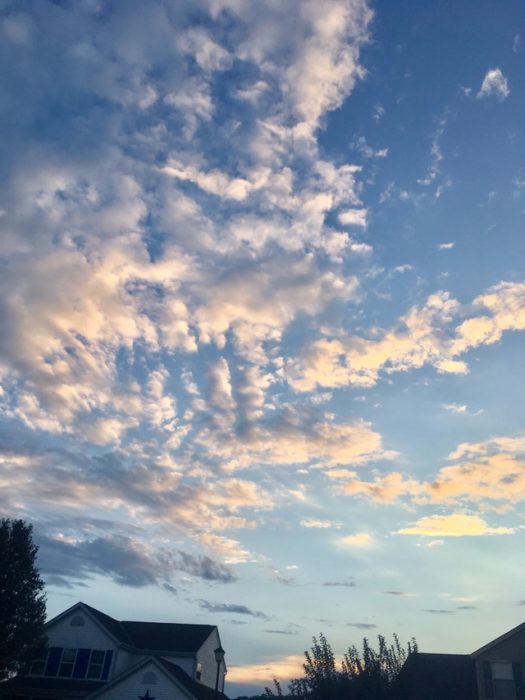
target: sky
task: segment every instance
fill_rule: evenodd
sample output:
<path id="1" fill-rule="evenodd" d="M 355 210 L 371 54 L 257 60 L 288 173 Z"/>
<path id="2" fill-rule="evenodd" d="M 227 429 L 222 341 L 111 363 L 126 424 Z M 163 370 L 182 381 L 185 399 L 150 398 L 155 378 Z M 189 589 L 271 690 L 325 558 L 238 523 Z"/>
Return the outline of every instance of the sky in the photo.
<path id="1" fill-rule="evenodd" d="M 226 653 L 229 695 L 258 691 L 273 679 L 296 675 L 313 635 L 324 632 L 338 654 L 366 636 L 398 634 L 402 643 L 415 636 L 422 651 L 469 652 L 524 620 L 525 468 L 524 382 L 525 280 L 525 5 L 519 0 L 322 0 L 0 0 L 0 502 L 1 514 L 33 522 L 51 617 L 81 600 L 117 618 L 217 624 Z"/>

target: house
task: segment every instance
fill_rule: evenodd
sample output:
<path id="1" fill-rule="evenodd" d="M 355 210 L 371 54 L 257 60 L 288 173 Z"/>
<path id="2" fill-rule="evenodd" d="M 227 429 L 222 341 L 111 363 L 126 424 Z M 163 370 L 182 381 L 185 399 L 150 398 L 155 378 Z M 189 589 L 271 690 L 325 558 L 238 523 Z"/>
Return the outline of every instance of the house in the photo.
<path id="1" fill-rule="evenodd" d="M 398 696 L 404 700 L 506 700 L 525 699 L 525 622 L 468 655 L 415 653 L 409 656 L 400 674 L 398 692 Z"/>
<path id="2" fill-rule="evenodd" d="M 0 683 L 0 700 L 228 700 L 223 693 L 226 667 L 217 627 L 212 625 L 119 621 L 84 603 L 80 602 L 46 623 L 48 649 L 46 658 L 34 660 L 28 673 Z"/>

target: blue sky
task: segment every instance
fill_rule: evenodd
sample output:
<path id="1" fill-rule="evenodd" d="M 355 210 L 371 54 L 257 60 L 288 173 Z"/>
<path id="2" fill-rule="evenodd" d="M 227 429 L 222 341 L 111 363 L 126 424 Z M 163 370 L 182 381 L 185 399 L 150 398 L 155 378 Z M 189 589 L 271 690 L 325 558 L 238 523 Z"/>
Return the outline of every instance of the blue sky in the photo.
<path id="1" fill-rule="evenodd" d="M 51 616 L 80 599 L 116 617 L 217 623 L 227 652 L 231 696 L 295 674 L 312 635 L 324 630 L 338 654 L 367 634 L 415 636 L 424 650 L 468 652 L 524 619 L 521 552 L 525 535 L 525 437 L 523 415 L 525 300 L 524 237 L 525 7 L 511 0 L 420 3 L 416 1 L 314 0 L 70 1 L 0 2 L 1 106 L 0 268 L 0 503 L 3 514 L 33 521 Z"/>

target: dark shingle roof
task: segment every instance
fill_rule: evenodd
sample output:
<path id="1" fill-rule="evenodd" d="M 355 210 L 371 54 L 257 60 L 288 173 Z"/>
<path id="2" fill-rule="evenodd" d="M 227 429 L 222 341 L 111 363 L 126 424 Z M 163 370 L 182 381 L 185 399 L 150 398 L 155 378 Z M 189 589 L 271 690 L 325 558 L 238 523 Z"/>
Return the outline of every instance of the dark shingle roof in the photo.
<path id="1" fill-rule="evenodd" d="M 473 700 L 477 700 L 477 689 L 474 660 L 468 655 L 429 653 L 418 653 L 409 656 L 400 674 L 399 681 L 400 696 L 407 700 L 414 698 L 421 700 Z"/>
<path id="2" fill-rule="evenodd" d="M 133 646 L 141 650 L 155 650 L 189 652 L 196 652 L 202 645 L 214 629 L 212 625 L 205 625 L 170 623 L 139 622 L 123 621 L 121 625 L 130 639 Z"/>
<path id="3" fill-rule="evenodd" d="M 118 621 L 88 605 L 82 604 L 118 641 L 144 651 L 165 651 L 187 653 L 194 653 L 199 649 L 215 628 L 213 625 L 173 623 L 166 623 L 131 621 Z"/>
<path id="4" fill-rule="evenodd" d="M 118 641 L 128 644 L 132 644 L 131 640 L 122 626 L 122 623 L 96 609 L 82 602 L 82 606 L 88 610 L 94 618 L 98 620 Z"/>
<path id="5" fill-rule="evenodd" d="M 159 661 L 166 669 L 170 673 L 195 696 L 198 700 L 215 700 L 215 693 L 214 688 L 211 688 L 191 679 L 179 666 L 164 659 L 159 659 Z M 217 698 L 220 700 L 228 700 L 227 696 L 222 693 L 218 693 Z"/>

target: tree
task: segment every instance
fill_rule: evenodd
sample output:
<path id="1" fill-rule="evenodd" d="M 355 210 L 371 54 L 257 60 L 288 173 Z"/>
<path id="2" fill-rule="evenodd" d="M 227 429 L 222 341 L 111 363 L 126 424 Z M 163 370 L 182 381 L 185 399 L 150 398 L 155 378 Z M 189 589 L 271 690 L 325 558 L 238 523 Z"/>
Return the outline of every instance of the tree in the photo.
<path id="1" fill-rule="evenodd" d="M 313 644 L 310 651 L 305 651 L 304 676 L 291 681 L 289 688 L 290 697 L 296 697 L 305 700 L 393 700 L 398 695 L 397 680 L 402 667 L 408 655 L 418 650 L 414 638 L 407 645 L 406 651 L 401 645 L 396 635 L 392 644 L 388 644 L 383 636 L 378 635 L 378 650 L 373 649 L 366 638 L 363 639 L 361 652 L 354 646 L 350 647 L 343 657 L 339 671 L 332 648 L 324 635 L 320 634 L 318 638 L 313 637 Z M 275 692 L 267 688 L 266 693 L 267 697 L 284 697 L 279 683 L 274 680 Z"/>
<path id="2" fill-rule="evenodd" d="M 32 525 L 26 523 L 22 520 L 14 520 L 2 518 L 0 522 L 0 680 L 26 669 L 31 659 L 42 657 L 46 647 L 46 638 L 44 630 L 46 607 L 44 584 L 36 567 L 36 558 L 38 547 L 32 542 Z"/>

